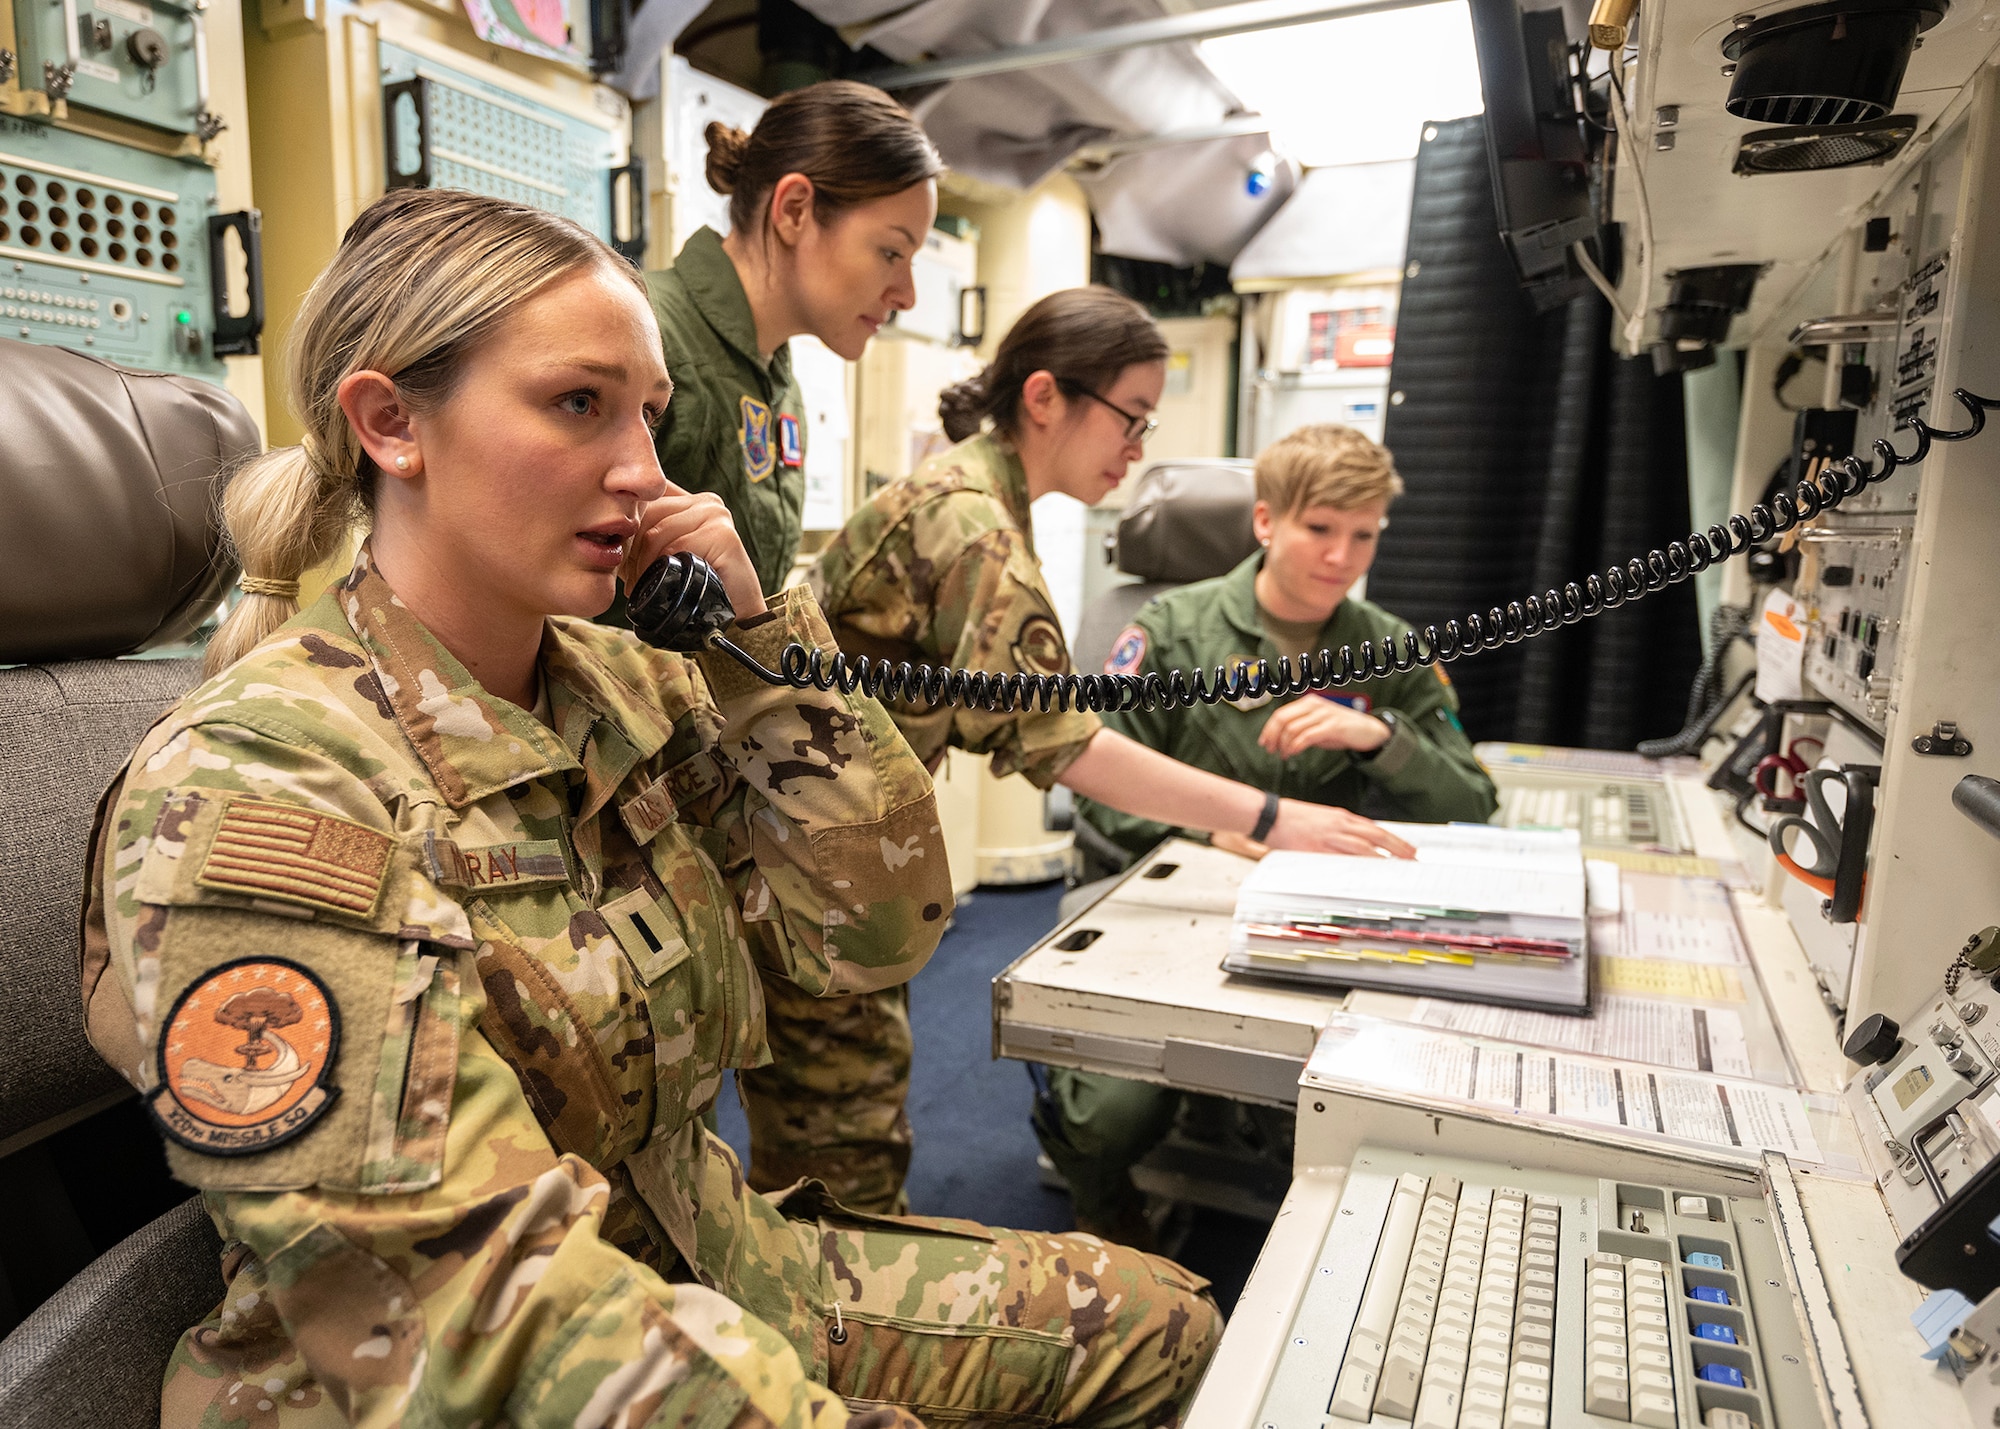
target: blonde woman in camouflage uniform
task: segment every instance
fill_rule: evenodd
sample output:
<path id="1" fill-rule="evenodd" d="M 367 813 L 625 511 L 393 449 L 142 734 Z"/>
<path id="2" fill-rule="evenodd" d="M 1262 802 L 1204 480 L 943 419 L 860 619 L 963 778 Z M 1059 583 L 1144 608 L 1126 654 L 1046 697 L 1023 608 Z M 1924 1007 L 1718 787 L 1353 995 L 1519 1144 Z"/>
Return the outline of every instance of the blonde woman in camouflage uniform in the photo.
<path id="1" fill-rule="evenodd" d="M 741 616 L 731 636 L 768 662 L 788 640 L 830 644 L 808 590 L 766 601 L 723 506 L 664 481 L 648 431 L 672 390 L 638 276 L 567 220 L 470 193 L 401 191 L 364 211 L 306 300 L 293 338 L 291 398 L 308 436 L 237 475 L 224 504 L 250 593 L 211 647 L 211 676 L 152 730 L 104 800 L 93 844 L 83 992 L 93 1044 L 140 1089 L 163 1132 L 174 1175 L 201 1190 L 224 1241 L 225 1300 L 182 1340 L 163 1387 L 168 1426 L 457 1425 L 914 1426 L 922 1419 L 1135 1426 L 1173 1423 L 1212 1349 L 1217 1316 L 1179 1267 L 1091 1239 L 844 1214 L 812 1183 L 766 1200 L 699 1120 L 722 1076 L 763 1056 L 760 972 L 827 994 L 878 989 L 910 977 L 935 946 L 951 896 L 928 778 L 881 708 L 865 700 L 770 689 L 724 659 L 678 657 L 582 619 L 663 551 L 692 550 L 715 566 Z M 349 576 L 300 613 L 296 579 L 364 515 L 372 530 Z"/>
<path id="2" fill-rule="evenodd" d="M 875 495 L 822 553 L 808 578 L 843 651 L 891 660 L 938 663 L 985 671 L 1061 674 L 1071 671 L 1070 655 L 1034 550 L 1029 507 L 1039 496 L 1060 491 L 1092 506 L 1106 497 L 1141 456 L 1163 388 L 1168 347 L 1140 305 L 1104 287 L 1063 290 L 1034 303 L 1014 324 L 983 374 L 942 394 L 939 411 L 956 446 Z M 1370 821 L 1346 810 L 1277 796 L 1180 762 L 1111 730 L 1090 712 L 1019 710 L 1005 714 L 951 707 L 892 706 L 892 715 L 919 757 L 935 770 L 949 745 L 990 756 L 995 775 L 1021 774 L 1043 790 L 1059 783 L 1103 805 L 1166 824 L 1249 836 L 1277 847 L 1410 855 L 1410 846 Z M 884 1009 L 875 1024 L 898 1038 L 887 1049 L 860 1044 L 822 1049 L 820 1065 L 909 1066 L 907 990 L 899 985 L 871 996 Z M 907 1075 L 886 1092 L 900 1113 Z"/>
<path id="3" fill-rule="evenodd" d="M 807 432 L 803 398 L 793 375 L 789 339 L 809 334 L 852 361 L 890 316 L 915 304 L 912 261 L 935 217 L 938 156 L 919 125 L 888 95 L 862 84 L 831 80 L 780 96 L 749 133 L 715 122 L 707 127 L 709 186 L 730 196 L 731 232 L 724 238 L 705 226 L 687 241 L 670 269 L 645 276 L 677 394 L 654 438 L 663 467 L 690 490 L 711 491 L 725 502 L 766 592 L 785 586 L 800 542 Z M 907 1080 L 908 1062 L 889 1055 L 859 1064 L 825 1050 L 881 1043 L 882 1006 L 870 997 L 810 995 L 780 975 L 763 981 L 772 1062 L 737 1076 L 751 1132 L 750 1185 L 771 1192 L 813 1175 L 854 1209 L 889 1212 L 905 1209 L 900 1193 L 911 1141 L 900 1098 L 885 1100 L 881 1090 Z"/>

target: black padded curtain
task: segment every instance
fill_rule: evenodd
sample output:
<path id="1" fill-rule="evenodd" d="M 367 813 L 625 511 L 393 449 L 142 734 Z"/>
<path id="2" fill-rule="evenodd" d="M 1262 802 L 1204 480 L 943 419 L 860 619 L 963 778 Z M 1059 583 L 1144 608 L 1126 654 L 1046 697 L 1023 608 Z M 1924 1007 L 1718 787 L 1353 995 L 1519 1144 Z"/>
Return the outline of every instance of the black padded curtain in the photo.
<path id="1" fill-rule="evenodd" d="M 1610 311 L 1595 292 L 1539 315 L 1521 290 L 1499 235 L 1480 117 L 1440 123 L 1419 153 L 1385 439 L 1407 484 L 1369 580 L 1369 595 L 1419 629 L 1553 588 L 1680 537 L 1690 530 L 1681 381 L 1653 376 L 1649 359 L 1621 360 L 1609 348 Z M 1701 652 L 1693 585 L 1682 584 L 1554 634 L 1462 659 L 1450 667 L 1471 737 L 1619 749 L 1678 729 Z"/>

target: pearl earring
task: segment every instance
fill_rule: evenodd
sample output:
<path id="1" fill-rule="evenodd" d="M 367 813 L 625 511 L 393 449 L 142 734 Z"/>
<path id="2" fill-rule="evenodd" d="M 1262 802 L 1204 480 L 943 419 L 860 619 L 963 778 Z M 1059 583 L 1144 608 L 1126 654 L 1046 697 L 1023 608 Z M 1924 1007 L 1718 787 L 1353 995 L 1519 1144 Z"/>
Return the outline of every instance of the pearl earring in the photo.
<path id="1" fill-rule="evenodd" d="M 395 460 L 395 465 L 398 470 L 407 471 L 410 466 L 410 461 L 408 457 L 399 455 Z"/>

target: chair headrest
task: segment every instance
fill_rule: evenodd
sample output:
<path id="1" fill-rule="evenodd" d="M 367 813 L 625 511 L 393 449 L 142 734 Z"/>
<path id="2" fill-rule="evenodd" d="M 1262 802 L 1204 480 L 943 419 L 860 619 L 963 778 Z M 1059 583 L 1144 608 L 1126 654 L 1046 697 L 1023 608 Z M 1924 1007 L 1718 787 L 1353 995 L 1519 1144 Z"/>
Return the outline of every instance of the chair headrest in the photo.
<path id="1" fill-rule="evenodd" d="M 1251 521 L 1255 499 L 1253 462 L 1246 460 L 1216 458 L 1201 460 L 1171 460 L 1152 463 L 1141 474 L 1115 536 L 1115 560 L 1119 569 L 1143 580 L 1183 584 L 1226 574 L 1258 548 Z"/>
<path id="2" fill-rule="evenodd" d="M 64 349 L 0 339 L 0 432 L 5 432 L 5 461 L 0 463 L 0 502 L 8 516 L 0 531 L 0 663 L 116 655 L 184 639 L 212 612 L 237 572 L 223 537 L 219 500 L 233 464 L 261 449 L 258 429 L 240 401 L 218 386 L 194 378 L 134 370 Z"/>

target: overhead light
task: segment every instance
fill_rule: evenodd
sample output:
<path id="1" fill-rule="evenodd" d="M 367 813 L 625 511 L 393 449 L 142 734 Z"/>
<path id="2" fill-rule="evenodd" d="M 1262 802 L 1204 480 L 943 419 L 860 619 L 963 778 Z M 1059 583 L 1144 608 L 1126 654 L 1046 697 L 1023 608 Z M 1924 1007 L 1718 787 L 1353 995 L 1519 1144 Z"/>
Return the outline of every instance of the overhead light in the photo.
<path id="1" fill-rule="evenodd" d="M 1949 0 L 1834 0 L 1770 14 L 1737 28 L 1722 43 L 1723 56 L 1736 65 L 1726 110 L 1739 118 L 1766 124 L 1817 127 L 1866 123 L 1888 115 L 1895 102 L 1919 33 L 1939 23 Z"/>
<path id="2" fill-rule="evenodd" d="M 1468 10 L 1463 0 L 1392 10 L 1202 41 L 1200 57 L 1233 93 L 1268 120 L 1275 145 L 1306 168 L 1410 158 L 1417 154 L 1423 124 L 1481 112 L 1482 96 Z"/>

